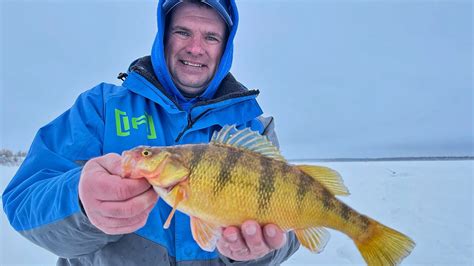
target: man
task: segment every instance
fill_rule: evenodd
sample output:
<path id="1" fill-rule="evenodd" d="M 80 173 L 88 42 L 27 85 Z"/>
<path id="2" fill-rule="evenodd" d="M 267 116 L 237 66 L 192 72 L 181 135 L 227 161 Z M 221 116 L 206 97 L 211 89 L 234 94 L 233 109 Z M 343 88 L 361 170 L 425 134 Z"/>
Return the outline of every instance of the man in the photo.
<path id="1" fill-rule="evenodd" d="M 171 209 L 158 196 L 144 179 L 132 180 L 121 177 L 121 158 L 118 153 L 139 145 L 159 146 L 209 142 L 212 133 L 226 124 L 236 124 L 239 128 L 249 127 L 266 135 L 277 144 L 271 119 L 260 118 L 262 112 L 255 99 L 259 92 L 246 90 L 229 72 L 232 60 L 232 42 L 237 28 L 238 16 L 235 1 L 173 1 L 165 0 L 158 3 L 158 30 L 151 56 L 139 59 L 132 63 L 126 78 L 121 86 L 102 84 L 80 95 L 73 107 L 38 131 L 27 158 L 3 194 L 4 208 L 13 227 L 28 239 L 58 255 L 58 265 L 138 265 L 198 264 L 213 265 L 239 263 L 259 265 L 264 264 L 279 264 L 297 250 L 298 244 L 293 234 L 286 234 L 273 224 L 261 227 L 254 221 L 246 221 L 242 226 L 225 228 L 214 253 L 201 250 L 191 236 L 188 215 L 176 212 L 169 229 L 163 229 L 163 224 Z"/>

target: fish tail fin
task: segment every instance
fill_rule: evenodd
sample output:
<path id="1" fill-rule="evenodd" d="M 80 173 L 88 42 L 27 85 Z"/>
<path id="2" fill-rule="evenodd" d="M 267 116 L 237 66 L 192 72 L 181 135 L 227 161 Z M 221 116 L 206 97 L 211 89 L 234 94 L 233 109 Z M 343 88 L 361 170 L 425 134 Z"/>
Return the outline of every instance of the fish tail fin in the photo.
<path id="1" fill-rule="evenodd" d="M 398 265 L 404 258 L 410 254 L 415 245 L 415 244 L 410 238 L 395 230 L 383 225 L 376 221 L 369 218 L 370 221 L 368 230 L 360 236 L 355 238 L 354 241 L 361 254 L 369 266 L 382 265 Z"/>

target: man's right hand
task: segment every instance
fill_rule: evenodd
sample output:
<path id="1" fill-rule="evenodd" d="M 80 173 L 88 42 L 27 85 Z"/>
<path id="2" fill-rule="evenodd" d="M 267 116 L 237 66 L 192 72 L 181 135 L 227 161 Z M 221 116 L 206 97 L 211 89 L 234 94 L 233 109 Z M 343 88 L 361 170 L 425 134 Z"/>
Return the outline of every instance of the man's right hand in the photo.
<path id="1" fill-rule="evenodd" d="M 106 155 L 89 160 L 83 167 L 79 183 L 79 198 L 89 219 L 92 224 L 102 231 L 108 234 L 124 234 L 133 232 L 144 226 L 150 213 L 157 201 L 158 196 L 149 183 L 144 179 L 130 179 L 121 177 L 122 169 L 122 158 L 117 154 L 110 153 Z"/>

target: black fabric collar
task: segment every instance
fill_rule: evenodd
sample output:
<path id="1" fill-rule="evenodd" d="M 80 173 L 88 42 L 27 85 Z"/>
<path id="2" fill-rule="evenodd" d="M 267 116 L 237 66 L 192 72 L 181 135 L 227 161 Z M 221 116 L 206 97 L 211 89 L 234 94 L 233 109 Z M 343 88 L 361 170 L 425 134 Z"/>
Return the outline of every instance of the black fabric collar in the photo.
<path id="1" fill-rule="evenodd" d="M 213 98 L 209 100 L 205 101 L 199 101 L 193 106 L 199 106 L 214 103 L 232 98 L 242 97 L 246 96 L 259 94 L 259 90 L 249 90 L 243 85 L 235 79 L 233 75 L 230 72 L 222 81 L 220 85 Z M 170 99 L 178 106 L 174 98 L 163 87 L 159 82 L 154 72 L 150 56 L 144 56 L 133 61 L 129 67 L 128 72 L 135 72 L 139 74 L 145 78 Z"/>

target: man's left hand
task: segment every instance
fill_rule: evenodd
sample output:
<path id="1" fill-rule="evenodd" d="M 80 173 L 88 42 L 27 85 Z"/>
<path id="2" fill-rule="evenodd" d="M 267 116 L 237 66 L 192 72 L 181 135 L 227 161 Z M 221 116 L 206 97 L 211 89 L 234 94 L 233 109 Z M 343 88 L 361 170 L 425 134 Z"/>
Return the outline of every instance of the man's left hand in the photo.
<path id="1" fill-rule="evenodd" d="M 286 234 L 277 225 L 269 224 L 261 227 L 256 221 L 250 220 L 243 223 L 240 229 L 232 226 L 226 228 L 222 231 L 222 235 L 217 244 L 218 251 L 223 255 L 233 260 L 240 261 L 246 261 L 261 258 L 273 250 L 281 248 L 286 242 Z"/>

